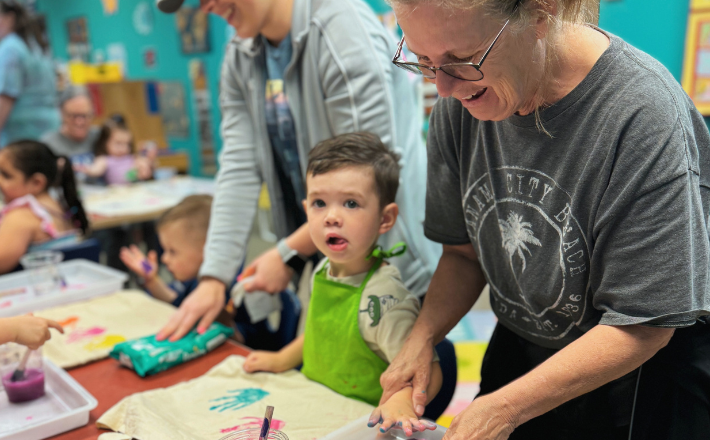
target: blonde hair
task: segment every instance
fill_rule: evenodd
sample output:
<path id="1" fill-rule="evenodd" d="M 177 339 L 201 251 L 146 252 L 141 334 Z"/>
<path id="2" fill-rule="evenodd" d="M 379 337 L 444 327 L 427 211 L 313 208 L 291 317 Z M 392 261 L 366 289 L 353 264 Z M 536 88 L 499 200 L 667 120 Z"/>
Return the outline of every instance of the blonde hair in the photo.
<path id="1" fill-rule="evenodd" d="M 206 237 L 209 225 L 212 202 L 213 198 L 209 195 L 192 195 L 185 198 L 177 205 L 163 213 L 156 223 L 157 230 L 167 225 L 180 221 L 185 221 L 185 226 L 188 231 L 197 233 L 202 236 Z"/>
<path id="2" fill-rule="evenodd" d="M 523 30 L 541 13 L 546 16 L 549 30 L 545 48 L 545 66 L 543 79 L 540 83 L 540 92 L 545 92 L 542 88 L 548 81 L 551 70 L 551 66 L 557 58 L 557 36 L 561 28 L 567 25 L 598 24 L 599 0 L 387 0 L 390 5 L 400 5 L 412 7 L 425 3 L 449 10 L 453 13 L 458 10 L 480 9 L 485 15 L 502 20 L 510 19 L 509 28 L 513 35 Z M 544 128 L 540 114 L 543 102 L 534 109 L 537 127 L 540 131 L 551 137 L 553 136 Z M 511 15 L 518 1 L 520 4 L 515 13 Z M 557 11 L 553 16 L 549 11 L 555 7 Z"/>

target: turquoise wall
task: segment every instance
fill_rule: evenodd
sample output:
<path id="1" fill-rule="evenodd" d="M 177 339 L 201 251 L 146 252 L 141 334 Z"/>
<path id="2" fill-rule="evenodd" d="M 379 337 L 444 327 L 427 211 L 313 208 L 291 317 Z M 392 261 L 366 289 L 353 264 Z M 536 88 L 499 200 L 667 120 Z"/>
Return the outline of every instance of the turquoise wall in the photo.
<path id="1" fill-rule="evenodd" d="M 220 68 L 227 34 L 226 23 L 220 18 L 210 14 L 210 52 L 202 54 L 184 55 L 181 51 L 179 39 L 174 16 L 161 13 L 156 7 L 154 0 L 118 0 L 119 10 L 113 15 L 105 15 L 101 0 L 37 0 L 37 10 L 46 16 L 48 30 L 54 57 L 64 60 L 68 59 L 66 20 L 83 16 L 87 18 L 89 38 L 92 50 L 101 49 L 106 55 L 107 47 L 113 43 L 122 43 L 126 50 L 126 78 L 133 80 L 178 81 L 183 83 L 186 93 L 187 109 L 190 125 L 189 138 L 167 138 L 172 149 L 188 152 L 190 159 L 190 173 L 198 176 L 201 168 L 198 138 L 198 129 L 192 99 L 188 68 L 189 61 L 194 58 L 202 59 L 205 65 L 212 101 L 213 136 L 216 150 L 221 149 L 221 140 L 219 134 L 219 123 L 221 119 L 218 106 L 218 85 Z M 138 34 L 133 25 L 133 14 L 136 7 L 141 2 L 147 3 L 152 11 L 154 27 L 152 32 L 146 36 Z M 157 64 L 154 68 L 146 68 L 143 59 L 144 48 L 155 48 Z M 186 5 L 198 5 L 200 0 L 187 0 Z"/>
<path id="2" fill-rule="evenodd" d="M 609 1 L 601 0 L 600 27 L 622 38 L 632 45 L 646 52 L 664 64 L 679 82 L 681 79 L 687 22 L 690 0 L 627 0 Z"/>

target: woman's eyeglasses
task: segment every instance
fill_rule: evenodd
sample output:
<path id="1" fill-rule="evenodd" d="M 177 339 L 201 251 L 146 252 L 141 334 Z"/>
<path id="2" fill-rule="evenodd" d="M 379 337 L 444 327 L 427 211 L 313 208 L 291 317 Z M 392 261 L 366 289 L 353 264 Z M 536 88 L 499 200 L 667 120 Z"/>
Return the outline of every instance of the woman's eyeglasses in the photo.
<path id="1" fill-rule="evenodd" d="M 397 50 L 392 60 L 393 64 L 398 67 L 413 73 L 422 75 L 428 79 L 436 79 L 436 72 L 441 71 L 455 78 L 466 81 L 479 81 L 483 79 L 484 75 L 480 68 L 495 44 L 507 26 L 510 20 L 509 17 L 490 45 L 477 63 L 465 62 L 467 63 L 452 63 L 446 64 L 436 67 L 418 63 L 407 62 L 406 59 L 400 60 L 404 43 L 404 35 L 398 45 Z M 511 13 L 511 17 L 518 8 L 520 1 L 519 0 Z"/>

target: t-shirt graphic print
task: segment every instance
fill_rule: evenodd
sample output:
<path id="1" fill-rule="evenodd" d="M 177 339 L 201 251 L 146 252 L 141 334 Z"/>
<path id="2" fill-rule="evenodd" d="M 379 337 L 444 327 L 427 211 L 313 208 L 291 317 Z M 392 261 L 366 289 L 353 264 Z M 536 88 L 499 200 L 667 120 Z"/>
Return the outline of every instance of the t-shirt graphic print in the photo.
<path id="1" fill-rule="evenodd" d="M 490 283 L 492 301 L 498 318 L 520 332 L 551 340 L 564 338 L 575 325 L 579 325 L 587 304 L 586 273 L 589 263 L 589 252 L 585 237 L 572 211 L 571 196 L 550 177 L 539 171 L 515 167 L 501 167 L 481 176 L 464 192 L 463 207 L 468 234 L 478 254 L 482 269 Z M 547 284 L 536 283 L 535 279 L 547 279 Z M 503 260 L 508 264 L 498 264 Z"/>

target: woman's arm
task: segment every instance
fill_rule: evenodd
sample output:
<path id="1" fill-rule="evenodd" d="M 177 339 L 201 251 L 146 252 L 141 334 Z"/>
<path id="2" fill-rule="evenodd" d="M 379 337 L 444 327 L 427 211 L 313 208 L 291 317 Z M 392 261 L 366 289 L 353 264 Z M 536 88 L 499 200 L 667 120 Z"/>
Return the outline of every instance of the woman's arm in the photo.
<path id="1" fill-rule="evenodd" d="M 2 131 L 15 103 L 15 99 L 6 95 L 0 95 L 0 132 Z"/>
<path id="2" fill-rule="evenodd" d="M 197 288 L 187 297 L 165 327 L 158 334 L 159 341 L 168 337 L 173 341 L 182 338 L 198 322 L 198 331 L 204 330 L 212 323 L 224 306 L 226 288 L 233 280 L 239 267 L 244 261 L 248 236 L 253 224 L 262 181 L 257 165 L 256 150 L 264 145 L 256 145 L 255 133 L 250 112 L 245 99 L 236 60 L 239 51 L 231 43 L 225 55 L 221 77 L 220 105 L 222 112 L 222 122 L 221 127 L 223 142 L 220 165 L 203 263 L 199 275 L 201 281 Z"/>
<path id="3" fill-rule="evenodd" d="M 471 244 L 455 246 L 444 245 L 442 257 L 432 279 L 420 314 L 402 349 L 381 378 L 381 382 L 384 391 L 381 403 L 385 402 L 396 392 L 408 386 L 413 386 L 413 404 L 417 414 L 422 416 L 427 399 L 427 388 L 430 381 L 430 369 L 435 345 L 442 339 L 470 309 L 478 298 L 486 283 L 475 252 Z"/>
<path id="4" fill-rule="evenodd" d="M 6 273 L 14 269 L 19 263 L 20 258 L 25 254 L 33 239 L 35 231 L 39 230 L 41 221 L 27 208 L 16 208 L 5 215 L 0 222 L 0 257 L 0 273 Z"/>
<path id="5" fill-rule="evenodd" d="M 636 325 L 622 327 L 598 325 L 530 372 L 511 383 L 492 393 L 476 399 L 466 410 L 456 417 L 446 435 L 444 440 L 481 440 L 486 439 L 505 440 L 517 426 L 554 408 L 572 399 L 595 389 L 634 370 L 654 355 L 667 344 L 673 334 L 674 329 L 647 327 Z"/>

